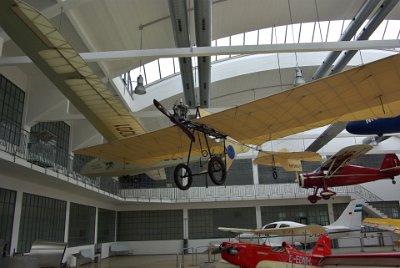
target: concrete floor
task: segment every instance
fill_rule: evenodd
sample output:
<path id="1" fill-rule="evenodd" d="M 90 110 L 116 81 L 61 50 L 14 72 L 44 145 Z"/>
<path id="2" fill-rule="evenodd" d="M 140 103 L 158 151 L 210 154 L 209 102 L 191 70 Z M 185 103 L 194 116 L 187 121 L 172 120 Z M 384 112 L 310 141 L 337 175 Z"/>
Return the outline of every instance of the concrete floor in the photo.
<path id="1" fill-rule="evenodd" d="M 130 256 L 117 256 L 104 259 L 99 263 L 93 263 L 79 266 L 85 268 L 152 268 L 156 267 L 171 268 L 192 267 L 211 268 L 233 268 L 238 266 L 235 266 L 220 260 L 220 255 L 215 255 L 215 262 L 208 263 L 208 258 L 207 254 L 199 254 L 197 260 L 197 266 L 196 263 L 196 259 L 190 255 L 185 255 L 184 261 L 184 265 L 182 265 L 182 260 L 180 256 L 178 261 L 176 255 L 160 255 Z"/>
<path id="2" fill-rule="evenodd" d="M 222 260 L 220 254 L 215 255 L 211 255 L 211 262 L 208 262 L 208 254 L 198 254 L 197 259 L 189 254 L 184 256 L 183 265 L 181 257 L 180 255 L 178 260 L 176 255 L 151 255 L 117 256 L 104 259 L 99 263 L 94 263 L 82 265 L 79 267 L 86 268 L 152 268 L 156 267 L 171 268 L 196 267 L 205 268 L 237 268 L 237 266 L 232 265 Z M 397 246 L 396 248 L 390 247 L 364 247 L 364 253 L 373 252 L 389 252 L 394 250 L 398 251 L 400 250 Z M 350 253 L 360 253 L 362 252 L 360 248 L 354 247 L 356 248 L 349 248 L 333 249 L 333 254 Z"/>

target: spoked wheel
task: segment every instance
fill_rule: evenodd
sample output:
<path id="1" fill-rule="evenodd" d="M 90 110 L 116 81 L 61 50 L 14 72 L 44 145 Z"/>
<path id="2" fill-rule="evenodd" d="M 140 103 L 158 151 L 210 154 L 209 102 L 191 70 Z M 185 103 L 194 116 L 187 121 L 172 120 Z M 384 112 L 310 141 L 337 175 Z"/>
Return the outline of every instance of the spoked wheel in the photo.
<path id="1" fill-rule="evenodd" d="M 309 194 L 308 199 L 311 203 L 315 203 L 320 199 L 322 198 L 316 195 L 310 195 Z"/>
<path id="2" fill-rule="evenodd" d="M 182 190 L 186 190 L 190 188 L 191 185 L 193 180 L 192 177 L 192 173 L 188 165 L 181 163 L 176 166 L 174 172 L 174 180 L 177 187 Z"/>
<path id="3" fill-rule="evenodd" d="M 220 157 L 214 156 L 212 156 L 208 164 L 208 173 L 211 179 L 216 185 L 221 185 L 225 183 L 226 177 L 227 174 L 225 165 L 223 161 Z"/>

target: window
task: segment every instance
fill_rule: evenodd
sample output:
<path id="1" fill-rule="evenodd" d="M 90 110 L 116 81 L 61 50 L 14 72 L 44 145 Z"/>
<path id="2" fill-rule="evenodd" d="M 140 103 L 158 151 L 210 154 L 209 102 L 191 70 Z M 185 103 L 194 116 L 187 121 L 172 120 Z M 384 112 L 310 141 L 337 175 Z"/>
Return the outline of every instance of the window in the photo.
<path id="1" fill-rule="evenodd" d="M 111 242 L 115 241 L 115 226 L 116 212 L 111 210 L 103 209 L 99 208 L 98 211 L 98 224 L 97 239 L 97 243 L 102 243 Z"/>
<path id="2" fill-rule="evenodd" d="M 6 251 L 10 254 L 10 249 L 12 234 L 15 205 L 16 193 L 15 191 L 0 188 L 0 239 L 2 239 L 6 246 Z M 4 248 L 0 248 L 1 253 Z"/>
<path id="3" fill-rule="evenodd" d="M 64 201 L 32 194 L 24 193 L 22 203 L 21 217 L 18 240 L 18 252 L 30 252 L 31 244 L 36 240 L 44 240 L 58 242 L 63 242 L 64 238 L 66 213 L 66 202 Z"/>
<path id="4" fill-rule="evenodd" d="M 95 220 L 96 208 L 94 207 L 82 205 L 74 203 L 70 203 L 69 233 L 68 238 L 68 246 L 71 247 L 82 245 L 94 244 Z"/>
<path id="5" fill-rule="evenodd" d="M 159 240 L 179 240 L 183 239 L 183 210 L 158 210 L 156 211 L 119 211 L 117 214 L 117 227 L 117 241 L 136 241 Z"/>
<path id="6" fill-rule="evenodd" d="M 25 93 L 5 77 L 0 74 L 0 139 L 7 141 L 15 145 L 19 145 L 21 138 L 22 118 L 23 114 L 24 102 Z"/>

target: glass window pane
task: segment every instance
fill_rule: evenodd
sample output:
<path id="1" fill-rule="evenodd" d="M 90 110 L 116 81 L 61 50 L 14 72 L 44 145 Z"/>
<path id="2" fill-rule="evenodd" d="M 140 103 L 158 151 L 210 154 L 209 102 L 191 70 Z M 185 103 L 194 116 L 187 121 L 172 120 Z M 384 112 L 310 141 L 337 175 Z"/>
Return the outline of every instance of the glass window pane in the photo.
<path id="1" fill-rule="evenodd" d="M 173 59 L 171 58 L 160 58 L 159 61 L 161 72 L 161 77 L 165 77 L 174 74 L 173 61 Z"/>
<path id="2" fill-rule="evenodd" d="M 231 36 L 231 46 L 239 46 L 243 45 L 243 33 L 239 34 L 238 34 Z"/>
<path id="3" fill-rule="evenodd" d="M 384 37 L 384 39 L 388 40 L 389 39 L 397 39 L 400 29 L 400 21 L 398 20 L 390 20 L 388 23 Z"/>
<path id="4" fill-rule="evenodd" d="M 272 28 L 264 28 L 266 29 L 261 29 L 259 32 L 259 44 L 271 44 L 272 42 Z"/>
<path id="5" fill-rule="evenodd" d="M 305 43 L 312 42 L 312 38 L 314 27 L 314 23 L 312 22 L 308 23 L 302 23 L 301 28 L 300 41 L 298 42 L 302 43 Z M 340 28 L 339 31 L 340 33 Z"/>
<path id="6" fill-rule="evenodd" d="M 289 25 L 287 29 L 286 43 L 298 43 L 299 38 L 300 24 L 292 24 L 294 25 Z"/>
<path id="7" fill-rule="evenodd" d="M 331 21 L 329 27 L 329 31 L 327 41 L 330 42 L 334 42 L 340 40 L 342 25 L 342 21 Z M 302 32 L 303 34 L 303 29 Z"/>
<path id="8" fill-rule="evenodd" d="M 145 71 L 145 76 L 146 80 L 145 83 L 148 84 L 149 84 L 159 79 L 160 79 L 159 69 L 157 60 L 156 60 L 154 61 L 153 61 L 144 65 Z"/>
<path id="9" fill-rule="evenodd" d="M 386 24 L 386 21 L 383 21 L 377 28 L 374 32 L 370 37 L 369 40 L 382 40 L 382 39 L 384 32 Z"/>
<path id="10" fill-rule="evenodd" d="M 279 27 L 275 27 L 274 30 L 273 38 L 274 42 L 273 43 L 277 44 L 281 44 L 285 43 L 286 33 L 286 26 L 277 26 Z"/>
<path id="11" fill-rule="evenodd" d="M 230 46 L 230 42 L 229 37 L 223 37 L 225 38 L 218 39 L 216 42 L 217 46 Z M 216 60 L 220 60 L 222 59 L 229 58 L 229 55 L 218 55 L 214 58 L 216 58 Z"/>
<path id="12" fill-rule="evenodd" d="M 245 45 L 257 45 L 257 38 L 258 32 L 256 29 L 255 31 L 247 32 L 245 34 Z"/>

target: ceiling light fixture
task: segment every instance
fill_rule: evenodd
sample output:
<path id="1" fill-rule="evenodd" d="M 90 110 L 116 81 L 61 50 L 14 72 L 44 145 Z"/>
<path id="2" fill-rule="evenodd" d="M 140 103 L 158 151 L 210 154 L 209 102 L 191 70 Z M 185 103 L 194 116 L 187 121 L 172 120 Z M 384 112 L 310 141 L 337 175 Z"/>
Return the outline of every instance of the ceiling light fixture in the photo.
<path id="1" fill-rule="evenodd" d="M 142 61 L 140 57 L 140 68 L 139 75 L 137 78 L 137 84 L 134 91 L 135 94 L 142 95 L 146 94 L 146 90 L 143 83 L 143 76 L 141 75 L 142 65 Z M 142 50 L 142 37 L 143 27 L 144 26 L 140 25 L 139 28 L 141 32 L 140 39 L 140 50 Z"/>

